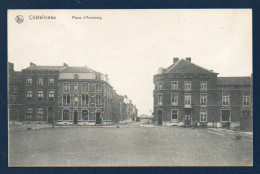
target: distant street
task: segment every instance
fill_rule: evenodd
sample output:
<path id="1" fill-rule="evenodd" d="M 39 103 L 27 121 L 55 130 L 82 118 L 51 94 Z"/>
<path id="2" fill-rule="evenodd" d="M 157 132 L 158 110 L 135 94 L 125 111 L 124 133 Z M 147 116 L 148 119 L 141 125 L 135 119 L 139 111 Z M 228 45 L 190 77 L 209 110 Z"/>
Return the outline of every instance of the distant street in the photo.
<path id="1" fill-rule="evenodd" d="M 119 129 L 115 126 L 99 127 L 65 127 L 45 128 L 33 130 L 9 130 L 9 166 L 242 166 L 253 165 L 253 145 L 252 136 L 243 134 L 240 140 L 236 138 L 236 133 L 228 131 L 217 131 L 213 129 L 198 129 L 175 127 L 166 127 L 142 126 L 135 124 L 130 125 L 121 125 Z"/>

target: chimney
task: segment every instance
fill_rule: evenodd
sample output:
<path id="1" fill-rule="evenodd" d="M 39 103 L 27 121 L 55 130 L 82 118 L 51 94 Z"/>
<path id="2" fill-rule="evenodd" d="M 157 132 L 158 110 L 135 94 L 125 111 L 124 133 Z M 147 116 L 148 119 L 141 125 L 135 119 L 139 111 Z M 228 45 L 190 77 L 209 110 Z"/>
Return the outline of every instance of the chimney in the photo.
<path id="1" fill-rule="evenodd" d="M 186 61 L 191 62 L 191 57 L 187 57 L 186 60 Z"/>
<path id="2" fill-rule="evenodd" d="M 178 58 L 173 58 L 173 63 L 176 63 L 178 60 Z"/>
<path id="3" fill-rule="evenodd" d="M 35 66 L 37 65 L 31 62 L 30 63 L 30 68 L 31 66 Z"/>
<path id="4" fill-rule="evenodd" d="M 69 67 L 68 66 L 66 63 L 63 63 L 64 68 L 65 67 Z"/>

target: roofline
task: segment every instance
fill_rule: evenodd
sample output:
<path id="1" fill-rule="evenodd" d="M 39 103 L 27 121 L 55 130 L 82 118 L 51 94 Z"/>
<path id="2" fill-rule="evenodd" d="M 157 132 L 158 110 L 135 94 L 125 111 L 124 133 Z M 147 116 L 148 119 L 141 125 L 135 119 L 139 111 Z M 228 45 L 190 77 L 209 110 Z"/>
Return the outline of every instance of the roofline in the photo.
<path id="1" fill-rule="evenodd" d="M 166 73 L 167 73 L 173 68 L 181 61 L 183 60 L 194 65 L 199 67 L 209 72 L 209 73 L 220 74 L 215 72 L 214 72 L 207 69 L 196 64 L 192 62 L 190 62 L 184 59 L 181 59 L 177 61 L 175 65 L 170 68 L 170 69 L 165 72 Z M 204 74 L 203 72 L 202 74 Z"/>

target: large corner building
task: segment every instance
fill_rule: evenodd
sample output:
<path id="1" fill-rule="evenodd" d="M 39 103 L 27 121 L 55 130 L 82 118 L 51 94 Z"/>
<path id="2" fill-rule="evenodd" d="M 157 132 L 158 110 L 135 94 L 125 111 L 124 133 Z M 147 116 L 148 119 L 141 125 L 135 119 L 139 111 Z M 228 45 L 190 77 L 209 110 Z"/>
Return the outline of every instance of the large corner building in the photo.
<path id="1" fill-rule="evenodd" d="M 253 94 L 252 85 L 252 76 L 244 77 L 218 77 L 218 73 L 206 69 L 192 63 L 190 58 L 183 59 L 173 58 L 173 64 L 166 68 L 159 68 L 158 74 L 154 75 L 154 82 L 155 88 L 153 96 L 154 96 L 154 111 L 155 123 L 159 125 L 167 125 L 190 126 L 197 122 L 199 126 L 220 127 L 225 126 L 227 123 L 231 123 L 231 127 L 239 127 L 246 129 L 252 129 L 252 98 Z"/>

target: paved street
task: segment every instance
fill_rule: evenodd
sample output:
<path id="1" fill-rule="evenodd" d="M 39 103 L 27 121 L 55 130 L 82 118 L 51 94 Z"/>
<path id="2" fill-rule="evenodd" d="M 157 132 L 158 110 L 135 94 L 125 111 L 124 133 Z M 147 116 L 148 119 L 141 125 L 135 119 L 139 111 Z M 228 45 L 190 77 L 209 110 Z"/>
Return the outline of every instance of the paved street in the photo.
<path id="1" fill-rule="evenodd" d="M 29 130 L 9 130 L 9 166 L 235 166 L 239 165 L 245 166 L 252 165 L 253 161 L 252 136 L 242 135 L 242 139 L 236 139 L 235 133 L 223 131 L 216 131 L 213 129 L 198 129 L 175 127 L 161 127 L 130 125 L 123 125 L 118 128 L 116 126 L 98 127 L 60 127 Z"/>

